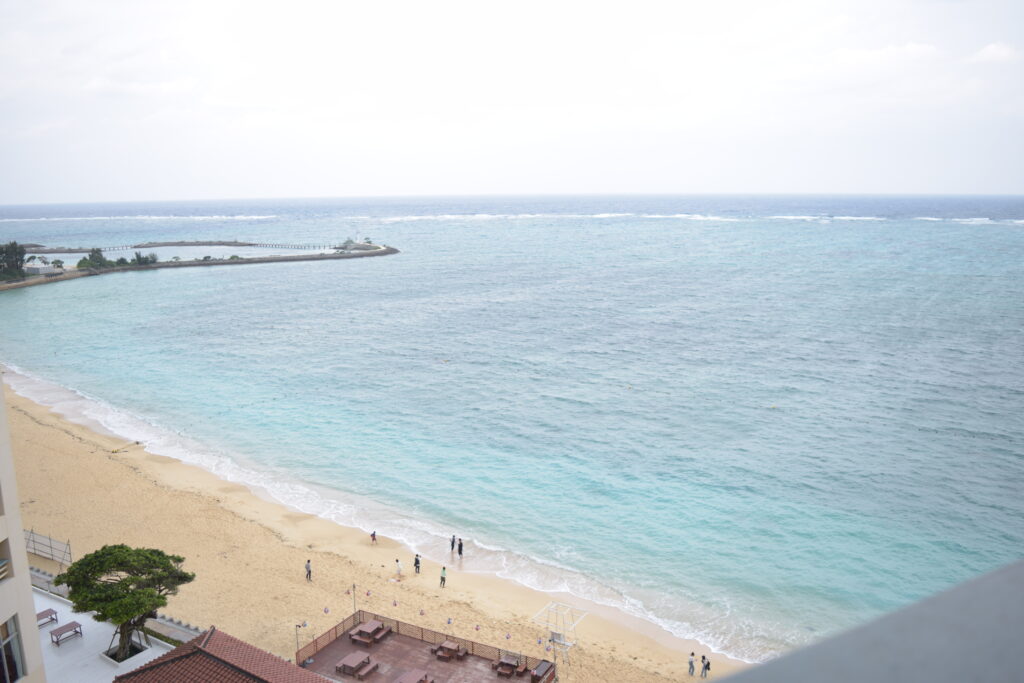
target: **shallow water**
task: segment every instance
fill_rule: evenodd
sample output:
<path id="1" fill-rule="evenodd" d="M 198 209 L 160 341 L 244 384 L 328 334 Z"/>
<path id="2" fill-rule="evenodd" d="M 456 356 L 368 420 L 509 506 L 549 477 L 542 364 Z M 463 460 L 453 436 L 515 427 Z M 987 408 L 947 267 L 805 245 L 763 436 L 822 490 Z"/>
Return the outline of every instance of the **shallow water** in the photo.
<path id="1" fill-rule="evenodd" d="M 1024 555 L 1024 200 L 1010 198 L 594 197 L 400 200 L 318 200 L 0 207 L 0 238 L 57 246 L 108 245 L 192 239 L 320 243 L 367 236 L 403 251 L 385 258 L 125 273 L 0 293 L 0 361 L 78 394 L 14 376 L 18 389 L 232 479 L 260 486 L 292 506 L 405 540 L 425 555 L 445 559 L 451 532 L 470 540 L 465 568 L 500 573 L 539 588 L 569 591 L 629 610 L 743 659 L 758 660 L 886 611 Z"/>

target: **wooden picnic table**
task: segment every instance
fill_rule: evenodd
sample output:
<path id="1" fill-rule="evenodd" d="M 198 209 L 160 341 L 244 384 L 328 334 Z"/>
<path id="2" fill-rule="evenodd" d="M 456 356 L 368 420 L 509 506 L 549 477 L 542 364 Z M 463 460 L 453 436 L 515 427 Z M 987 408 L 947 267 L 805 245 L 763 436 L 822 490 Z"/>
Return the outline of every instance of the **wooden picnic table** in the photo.
<path id="1" fill-rule="evenodd" d="M 458 643 L 448 640 L 447 640 L 440 644 L 440 649 L 453 653 L 457 652 L 460 647 Z"/>
<path id="2" fill-rule="evenodd" d="M 375 620 L 371 620 L 362 623 L 357 627 L 360 633 L 372 636 L 376 634 L 383 626 L 382 622 Z"/>
<path id="3" fill-rule="evenodd" d="M 369 655 L 361 651 L 356 651 L 351 653 L 338 662 L 335 668 L 337 672 L 348 674 L 354 673 L 369 661 Z"/>
<path id="4" fill-rule="evenodd" d="M 393 683 L 420 683 L 429 682 L 430 680 L 425 669 L 414 669 L 407 671 L 393 681 Z"/>
<path id="5" fill-rule="evenodd" d="M 505 654 L 500 657 L 500 663 L 514 667 L 518 666 L 519 662 L 519 657 L 509 654 Z"/>

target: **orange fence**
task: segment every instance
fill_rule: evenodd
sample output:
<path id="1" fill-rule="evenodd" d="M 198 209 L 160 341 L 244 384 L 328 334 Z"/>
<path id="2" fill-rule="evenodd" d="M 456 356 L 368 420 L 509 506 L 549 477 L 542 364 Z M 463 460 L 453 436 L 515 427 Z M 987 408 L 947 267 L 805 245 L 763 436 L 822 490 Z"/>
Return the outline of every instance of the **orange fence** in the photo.
<path id="1" fill-rule="evenodd" d="M 528 669 L 532 670 L 538 667 L 543 660 L 508 650 L 476 642 L 418 626 L 363 610 L 359 610 L 316 638 L 308 644 L 297 651 L 295 661 L 300 665 L 328 645 L 345 634 L 359 624 L 371 620 L 376 620 L 391 628 L 393 632 L 436 645 L 448 640 L 454 642 L 465 648 L 470 654 L 491 660 L 496 660 L 506 655 L 516 657 L 521 662 L 525 661 Z M 543 681 L 554 680 L 555 668 L 553 664 Z"/>

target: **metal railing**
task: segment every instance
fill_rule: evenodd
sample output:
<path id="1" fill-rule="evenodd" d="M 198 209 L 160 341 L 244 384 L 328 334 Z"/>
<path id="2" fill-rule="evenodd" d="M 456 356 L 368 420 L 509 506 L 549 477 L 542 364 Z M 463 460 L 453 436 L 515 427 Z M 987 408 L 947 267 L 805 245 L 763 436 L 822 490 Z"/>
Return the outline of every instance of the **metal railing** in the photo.
<path id="1" fill-rule="evenodd" d="M 58 562 L 62 570 L 73 562 L 69 540 L 65 542 L 58 541 L 50 537 L 37 533 L 32 530 L 23 530 L 26 543 L 26 551 L 37 556 Z"/>

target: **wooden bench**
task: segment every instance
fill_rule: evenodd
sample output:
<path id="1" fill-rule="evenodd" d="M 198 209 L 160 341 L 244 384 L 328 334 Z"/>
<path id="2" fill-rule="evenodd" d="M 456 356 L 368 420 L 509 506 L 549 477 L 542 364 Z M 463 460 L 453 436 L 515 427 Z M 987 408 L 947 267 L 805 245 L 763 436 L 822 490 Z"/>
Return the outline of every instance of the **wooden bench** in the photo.
<path id="1" fill-rule="evenodd" d="M 371 658 L 364 666 L 355 673 L 356 678 L 360 680 L 377 670 L 379 663 Z"/>
<path id="2" fill-rule="evenodd" d="M 43 624 L 51 622 L 58 622 L 58 615 L 55 609 L 49 608 L 36 614 L 37 622 L 37 626 L 41 626 Z"/>
<path id="3" fill-rule="evenodd" d="M 390 633 L 392 632 L 391 626 L 385 626 L 384 628 L 380 629 L 378 633 L 373 636 L 374 641 L 379 642 Z"/>
<path id="4" fill-rule="evenodd" d="M 360 643 L 368 646 L 374 643 L 372 639 L 357 633 L 352 635 L 350 632 L 349 636 L 351 641 Z"/>
<path id="5" fill-rule="evenodd" d="M 518 667 L 515 671 L 516 677 L 521 677 L 527 670 L 527 665 L 525 660 L 520 663 Z"/>
<path id="6" fill-rule="evenodd" d="M 468 654 L 468 650 L 464 647 L 460 646 L 458 650 L 457 650 L 455 654 L 457 659 L 461 660 Z"/>
<path id="7" fill-rule="evenodd" d="M 84 636 L 81 625 L 76 621 L 72 621 L 62 626 L 58 627 L 50 631 L 51 641 L 59 647 L 61 641 L 76 636 L 74 635 Z"/>
<path id="8" fill-rule="evenodd" d="M 447 662 L 451 662 L 452 655 L 447 652 L 443 650 L 439 649 L 436 653 L 436 658 L 443 661 Z"/>

